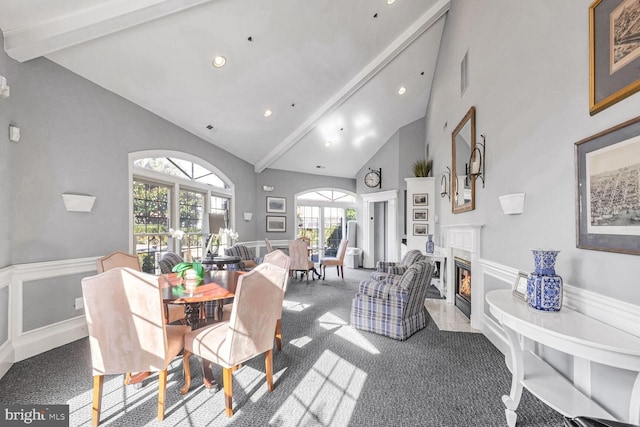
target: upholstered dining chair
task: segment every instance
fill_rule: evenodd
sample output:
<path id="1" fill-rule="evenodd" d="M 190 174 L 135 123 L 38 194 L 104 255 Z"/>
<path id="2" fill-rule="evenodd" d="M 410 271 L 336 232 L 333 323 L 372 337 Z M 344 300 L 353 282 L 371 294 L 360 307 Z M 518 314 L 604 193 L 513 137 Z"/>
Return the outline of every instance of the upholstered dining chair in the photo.
<path id="1" fill-rule="evenodd" d="M 283 285 L 287 272 L 283 269 L 269 263 L 262 263 L 250 272 L 241 276 L 238 281 L 231 313 L 230 319 L 185 334 L 185 349 L 183 355 L 183 362 L 185 370 L 185 384 L 180 392 L 186 395 L 190 386 L 190 371 L 189 358 L 192 353 L 223 367 L 223 385 L 225 400 L 225 410 L 227 417 L 233 416 L 232 397 L 232 374 L 243 362 L 265 353 L 265 367 L 268 390 L 273 391 L 273 342 L 276 323 L 283 298 Z"/>
<path id="2" fill-rule="evenodd" d="M 297 239 L 299 240 L 292 240 L 288 242 L 290 260 L 291 258 L 290 271 L 293 273 L 300 271 L 305 272 L 307 284 L 310 273 L 315 269 L 314 263 L 308 258 L 308 245 L 305 241 Z M 316 278 L 311 273 L 312 279 Z"/>
<path id="3" fill-rule="evenodd" d="M 140 262 L 138 256 L 120 251 L 117 251 L 96 260 L 98 274 L 114 268 L 123 267 L 131 268 L 137 271 L 141 271 Z M 179 321 L 184 323 L 185 319 L 185 310 L 183 305 L 171 304 L 165 304 L 165 319 L 167 323 L 171 323 Z"/>
<path id="4" fill-rule="evenodd" d="M 279 250 L 276 250 L 265 255 L 263 262 L 278 266 L 288 273 L 284 275 L 283 280 L 283 298 L 287 289 L 288 279 L 288 274 L 290 268 L 291 260 L 285 253 Z M 278 318 L 276 324 L 275 334 L 276 346 L 278 350 L 282 350 L 282 332 L 281 328 L 282 308 L 282 304 L 280 304 Z"/>
<path id="5" fill-rule="evenodd" d="M 273 252 L 274 250 L 274 249 L 269 239 L 267 238 L 265 238 L 266 252 L 269 253 Z"/>
<path id="6" fill-rule="evenodd" d="M 168 325 L 164 322 L 162 298 L 158 277 L 129 268 L 114 268 L 103 273 L 82 279 L 82 287 L 89 338 L 93 372 L 92 426 L 98 426 L 100 419 L 101 403 L 104 379 L 104 375 L 123 374 L 130 375 L 129 372 L 158 372 L 159 384 L 157 417 L 160 422 L 164 419 L 165 398 L 168 364 L 182 351 L 185 334 L 190 331 L 190 327 L 185 325 Z"/>
<path id="7" fill-rule="evenodd" d="M 320 259 L 320 267 L 322 271 L 322 279 L 325 279 L 327 265 L 336 266 L 338 275 L 344 280 L 344 259 L 348 243 L 348 240 L 342 239 L 340 243 L 335 257 L 324 257 Z"/>

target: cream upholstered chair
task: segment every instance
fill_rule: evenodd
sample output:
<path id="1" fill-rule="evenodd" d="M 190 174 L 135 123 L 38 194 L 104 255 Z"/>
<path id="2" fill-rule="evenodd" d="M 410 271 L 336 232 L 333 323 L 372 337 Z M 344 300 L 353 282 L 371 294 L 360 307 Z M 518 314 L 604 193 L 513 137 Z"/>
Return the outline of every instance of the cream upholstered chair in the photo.
<path id="1" fill-rule="evenodd" d="M 140 262 L 138 256 L 119 251 L 117 251 L 96 260 L 97 273 L 102 273 L 113 268 L 124 267 L 128 267 L 141 272 Z"/>
<path id="2" fill-rule="evenodd" d="M 266 249 L 267 253 L 270 253 L 274 251 L 274 249 L 269 239 L 267 238 L 263 239 L 265 240 Z"/>
<path id="3" fill-rule="evenodd" d="M 98 274 L 114 268 L 123 267 L 131 268 L 137 271 L 141 271 L 140 262 L 138 256 L 120 251 L 117 251 L 96 260 Z M 185 310 L 183 305 L 171 304 L 165 304 L 165 318 L 167 323 L 172 323 L 178 321 L 184 323 L 185 315 Z"/>
<path id="4" fill-rule="evenodd" d="M 232 399 L 232 373 L 244 362 L 260 354 L 265 354 L 265 363 L 266 377 L 269 391 L 273 391 L 273 372 L 272 359 L 274 332 L 279 311 L 282 307 L 284 278 L 287 274 L 284 269 L 265 262 L 248 273 L 241 276 L 238 281 L 231 313 L 230 320 L 220 322 L 185 334 L 185 350 L 183 356 L 183 362 L 185 370 L 185 384 L 181 391 L 184 395 L 188 392 L 190 385 L 190 377 L 189 356 L 194 354 L 223 367 L 223 385 L 225 397 L 225 412 L 228 417 L 233 416 Z"/>
<path id="5" fill-rule="evenodd" d="M 322 271 L 322 279 L 325 279 L 327 265 L 336 266 L 338 274 L 344 280 L 344 274 L 343 265 L 347 247 L 349 241 L 343 238 L 340 243 L 335 257 L 325 257 L 320 259 L 320 267 Z"/>
<path id="6" fill-rule="evenodd" d="M 158 372 L 159 385 L 157 419 L 161 421 L 164 417 L 165 397 L 168 365 L 183 349 L 184 335 L 191 330 L 187 325 L 166 325 L 164 321 L 162 298 L 158 277 L 129 268 L 114 268 L 103 273 L 82 279 L 82 286 L 89 337 L 93 371 L 93 389 L 92 426 L 99 425 L 104 375 L 125 374 L 132 372 Z"/>
<path id="7" fill-rule="evenodd" d="M 306 275 L 306 279 L 308 284 L 309 273 L 313 271 L 315 267 L 313 262 L 308 258 L 308 245 L 305 241 L 297 239 L 299 240 L 293 240 L 288 242 L 289 248 L 289 255 L 291 260 L 290 269 L 291 272 L 303 271 Z M 313 274 L 311 279 L 314 279 Z"/>
<path id="8" fill-rule="evenodd" d="M 263 262 L 278 266 L 287 272 L 289 271 L 291 262 L 290 257 L 280 250 L 276 250 L 265 255 Z M 279 314 L 276 325 L 275 334 L 276 346 L 278 350 L 282 350 L 282 333 L 281 329 L 282 307 L 282 302 L 279 308 Z M 288 279 L 288 274 L 285 274 L 283 278 L 283 297 L 287 289 Z"/>
<path id="9" fill-rule="evenodd" d="M 287 288 L 289 275 L 288 275 L 290 264 L 290 257 L 280 250 L 275 250 L 265 255 L 263 263 L 268 263 L 274 265 L 283 269 L 286 273 L 283 278 L 283 298 Z M 275 335 L 276 345 L 279 351 L 282 347 L 281 319 L 282 315 L 282 303 L 280 307 L 278 319 L 276 324 Z M 225 304 L 223 307 L 223 320 L 229 320 L 233 304 Z"/>

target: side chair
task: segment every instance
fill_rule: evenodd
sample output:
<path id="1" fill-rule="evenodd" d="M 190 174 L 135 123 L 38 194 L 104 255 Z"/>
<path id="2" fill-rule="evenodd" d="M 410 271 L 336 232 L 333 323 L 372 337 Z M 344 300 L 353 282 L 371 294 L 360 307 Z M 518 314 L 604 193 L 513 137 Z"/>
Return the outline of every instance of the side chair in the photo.
<path id="1" fill-rule="evenodd" d="M 327 265 L 333 266 L 335 265 L 337 269 L 338 276 L 344 279 L 344 259 L 348 243 L 348 240 L 342 239 L 340 243 L 335 257 L 324 257 L 320 259 L 320 267 L 322 271 L 322 279 L 325 280 L 326 270 Z"/>
<path id="2" fill-rule="evenodd" d="M 313 261 L 309 260 L 308 249 L 308 244 L 303 240 L 297 239 L 299 240 L 292 240 L 288 242 L 289 248 L 289 255 L 291 259 L 290 270 L 293 273 L 300 271 L 304 272 L 306 275 L 306 280 L 308 284 L 309 275 L 311 274 L 314 280 L 313 272 L 315 268 Z"/>
<path id="3" fill-rule="evenodd" d="M 223 385 L 225 401 L 225 412 L 228 418 L 233 415 L 232 396 L 232 373 L 245 362 L 261 354 L 265 354 L 265 367 L 268 390 L 273 391 L 273 342 L 276 323 L 283 298 L 283 285 L 287 272 L 281 268 L 268 263 L 264 263 L 239 278 L 233 303 L 230 319 L 202 328 L 190 332 L 185 335 L 185 348 L 183 356 L 185 384 L 180 393 L 185 394 L 189 391 L 191 377 L 189 361 L 190 354 L 194 354 L 223 367 Z"/>
<path id="4" fill-rule="evenodd" d="M 157 419 L 161 422 L 164 418 L 167 371 L 168 366 L 183 348 L 185 334 L 190 331 L 190 327 L 185 325 L 168 325 L 164 323 L 162 296 L 158 277 L 129 268 L 114 268 L 98 275 L 82 278 L 82 287 L 89 338 L 93 372 L 92 426 L 97 427 L 100 421 L 101 403 L 105 375 L 124 374 L 131 372 L 158 372 L 159 381 Z"/>
<path id="5" fill-rule="evenodd" d="M 137 271 L 141 271 L 140 262 L 138 256 L 120 251 L 117 251 L 96 260 L 97 272 L 102 273 L 113 268 L 126 267 L 133 269 Z M 171 323 L 179 321 L 183 323 L 185 322 L 185 311 L 183 305 L 169 304 L 165 304 L 165 318 L 167 323 Z"/>
<path id="6" fill-rule="evenodd" d="M 280 250 L 276 250 L 264 256 L 264 263 L 268 263 L 279 267 L 288 273 L 291 262 L 290 257 Z M 282 349 L 282 332 L 281 328 L 282 308 L 282 302 L 279 307 L 279 315 L 276 324 L 275 334 L 276 346 L 279 351 Z M 288 275 L 286 273 L 283 278 L 283 298 L 287 289 L 288 279 Z"/>

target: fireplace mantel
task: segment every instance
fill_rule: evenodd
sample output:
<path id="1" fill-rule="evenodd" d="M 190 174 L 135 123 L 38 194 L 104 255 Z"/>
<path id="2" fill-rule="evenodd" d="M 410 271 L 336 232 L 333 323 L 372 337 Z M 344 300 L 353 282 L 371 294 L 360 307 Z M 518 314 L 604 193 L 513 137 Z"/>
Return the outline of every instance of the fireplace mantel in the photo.
<path id="1" fill-rule="evenodd" d="M 466 252 L 471 263 L 471 279 L 472 283 L 471 290 L 471 327 L 477 327 L 479 317 L 482 313 L 483 300 L 484 296 L 482 290 L 473 286 L 477 262 L 481 256 L 481 234 L 482 224 L 460 224 L 458 225 L 440 225 L 443 242 L 442 246 L 445 250 L 449 260 L 446 273 L 447 277 L 446 301 L 450 304 L 455 304 L 455 264 L 453 260 L 457 251 Z"/>

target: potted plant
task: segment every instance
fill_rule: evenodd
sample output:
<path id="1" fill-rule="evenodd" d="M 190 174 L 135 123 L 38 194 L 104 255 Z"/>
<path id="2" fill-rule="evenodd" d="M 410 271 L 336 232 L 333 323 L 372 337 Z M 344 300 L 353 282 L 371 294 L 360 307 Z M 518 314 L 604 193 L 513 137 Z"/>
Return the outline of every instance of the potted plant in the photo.
<path id="1" fill-rule="evenodd" d="M 196 286 L 201 282 L 204 277 L 204 268 L 201 262 L 189 262 L 185 261 L 177 264 L 172 268 L 172 271 L 177 273 L 177 276 L 184 279 L 187 282 L 195 282 Z"/>
<path id="2" fill-rule="evenodd" d="M 432 165 L 432 160 L 421 159 L 414 162 L 413 167 L 413 172 L 416 177 L 428 177 L 431 171 Z"/>

